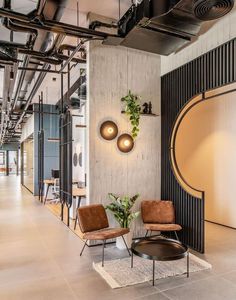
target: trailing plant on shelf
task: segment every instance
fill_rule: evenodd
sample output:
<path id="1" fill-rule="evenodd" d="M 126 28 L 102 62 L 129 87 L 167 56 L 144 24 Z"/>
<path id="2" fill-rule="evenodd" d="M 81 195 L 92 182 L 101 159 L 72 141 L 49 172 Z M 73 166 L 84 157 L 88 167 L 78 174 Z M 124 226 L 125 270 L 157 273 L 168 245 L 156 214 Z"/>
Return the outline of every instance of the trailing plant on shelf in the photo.
<path id="1" fill-rule="evenodd" d="M 111 193 L 107 194 L 112 201 L 109 205 L 105 206 L 107 210 L 111 211 L 115 218 L 122 228 L 129 228 L 132 221 L 138 217 L 140 213 L 139 211 L 133 212 L 132 210 L 133 206 L 138 198 L 140 194 L 136 194 L 136 195 L 132 197 L 126 196 L 120 197 L 115 195 Z"/>
<path id="2" fill-rule="evenodd" d="M 133 128 L 132 129 L 132 134 L 131 134 L 134 140 L 137 136 L 139 131 L 139 123 L 141 110 L 141 106 L 139 102 L 140 101 L 140 97 L 136 95 L 134 95 L 129 89 L 128 95 L 126 96 L 121 98 L 121 102 L 125 102 L 126 106 L 125 107 L 125 112 L 129 119 Z"/>

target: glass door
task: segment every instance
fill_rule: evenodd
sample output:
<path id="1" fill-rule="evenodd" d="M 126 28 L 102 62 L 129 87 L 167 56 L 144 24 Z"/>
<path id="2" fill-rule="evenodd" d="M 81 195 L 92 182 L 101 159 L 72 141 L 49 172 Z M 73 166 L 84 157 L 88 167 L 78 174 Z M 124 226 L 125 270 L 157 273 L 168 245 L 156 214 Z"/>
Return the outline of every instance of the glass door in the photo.
<path id="1" fill-rule="evenodd" d="M 0 176 L 2 176 L 6 175 L 6 152 L 4 151 L 0 151 Z"/>
<path id="2" fill-rule="evenodd" d="M 9 175 L 16 175 L 17 173 L 17 151 L 9 151 Z"/>
<path id="3" fill-rule="evenodd" d="M 34 152 L 33 135 L 32 135 L 23 142 L 21 146 L 21 176 L 22 184 L 29 190 L 33 193 L 34 191 Z"/>

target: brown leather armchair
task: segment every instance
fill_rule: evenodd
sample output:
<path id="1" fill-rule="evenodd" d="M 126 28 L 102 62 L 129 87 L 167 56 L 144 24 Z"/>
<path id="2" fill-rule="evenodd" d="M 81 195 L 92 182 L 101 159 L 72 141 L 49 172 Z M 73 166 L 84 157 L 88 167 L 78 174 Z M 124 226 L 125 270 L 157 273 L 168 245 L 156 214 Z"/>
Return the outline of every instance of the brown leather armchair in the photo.
<path id="1" fill-rule="evenodd" d="M 144 200 L 141 204 L 141 213 L 145 229 L 147 230 L 146 232 L 146 236 L 148 235 L 149 231 L 153 231 L 168 232 L 174 232 L 175 235 L 177 240 L 179 240 L 177 233 L 177 231 L 183 230 L 182 229 L 182 227 L 178 224 L 175 223 L 175 212 L 174 208 L 173 203 L 172 201 L 154 200 Z"/>
<path id="2" fill-rule="evenodd" d="M 87 243 L 88 240 L 103 240 L 102 259 L 102 266 L 104 266 L 104 251 L 106 240 L 111 239 L 122 236 L 125 245 L 130 256 L 130 252 L 123 236 L 129 232 L 129 228 L 110 228 L 109 225 L 108 220 L 105 209 L 102 204 L 94 204 L 92 205 L 85 206 L 78 208 L 78 220 L 81 231 L 83 235 L 82 238 L 86 241 L 81 251 L 80 256 L 81 256 L 84 250 L 85 246 L 88 246 Z"/>

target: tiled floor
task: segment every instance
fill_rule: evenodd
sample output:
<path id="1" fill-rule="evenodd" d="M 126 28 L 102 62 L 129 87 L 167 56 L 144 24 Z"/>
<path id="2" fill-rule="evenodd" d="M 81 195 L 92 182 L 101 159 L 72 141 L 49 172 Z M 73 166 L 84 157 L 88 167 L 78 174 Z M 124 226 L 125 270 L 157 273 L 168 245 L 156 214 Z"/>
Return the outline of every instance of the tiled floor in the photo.
<path id="1" fill-rule="evenodd" d="M 0 300 L 35 300 L 73 299 L 88 300 L 110 300 L 125 299 L 162 300 L 170 299 L 191 300 L 236 300 L 236 231 L 219 226 L 207 223 L 206 255 L 199 255 L 207 260 L 213 265 L 213 269 L 193 274 L 189 278 L 181 277 L 157 281 L 155 288 L 148 283 L 121 289 L 112 290 L 106 283 L 92 268 L 92 262 L 100 260 L 100 248 L 96 247 L 85 250 L 83 257 L 78 256 L 82 243 L 78 237 L 55 217 L 51 212 L 34 199 L 30 193 L 20 187 L 19 178 L 11 177 L 0 177 Z M 118 257 L 126 254 L 116 250 L 113 256 Z M 108 259 L 111 252 L 107 251 Z"/>

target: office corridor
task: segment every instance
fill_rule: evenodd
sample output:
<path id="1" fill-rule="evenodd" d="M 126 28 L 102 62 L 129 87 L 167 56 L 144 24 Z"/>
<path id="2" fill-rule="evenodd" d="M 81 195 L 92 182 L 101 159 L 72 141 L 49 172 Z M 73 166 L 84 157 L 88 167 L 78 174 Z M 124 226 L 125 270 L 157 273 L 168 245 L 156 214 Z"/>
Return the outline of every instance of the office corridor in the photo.
<path id="1" fill-rule="evenodd" d="M 236 255 L 235 251 L 236 241 L 236 234 L 235 230 L 212 224 L 206 222 L 207 232 L 207 246 L 205 255 L 198 255 L 211 263 L 213 268 L 209 270 L 191 274 L 189 280 L 184 276 L 180 277 L 158 280 L 153 288 L 150 282 L 120 289 L 111 289 L 103 279 L 93 270 L 92 263 L 101 260 L 101 247 L 86 248 L 82 257 L 78 256 L 82 245 L 81 240 L 45 207 L 26 190 L 20 186 L 20 178 L 14 177 L 0 177 L 0 300 L 66 300 L 75 299 L 86 300 L 101 299 L 110 300 L 123 299 L 162 300 L 171 299 L 190 300 L 209 299 L 220 300 L 232 300 L 236 298 Z M 112 246 L 106 249 L 106 259 L 122 257 L 123 253 Z"/>

